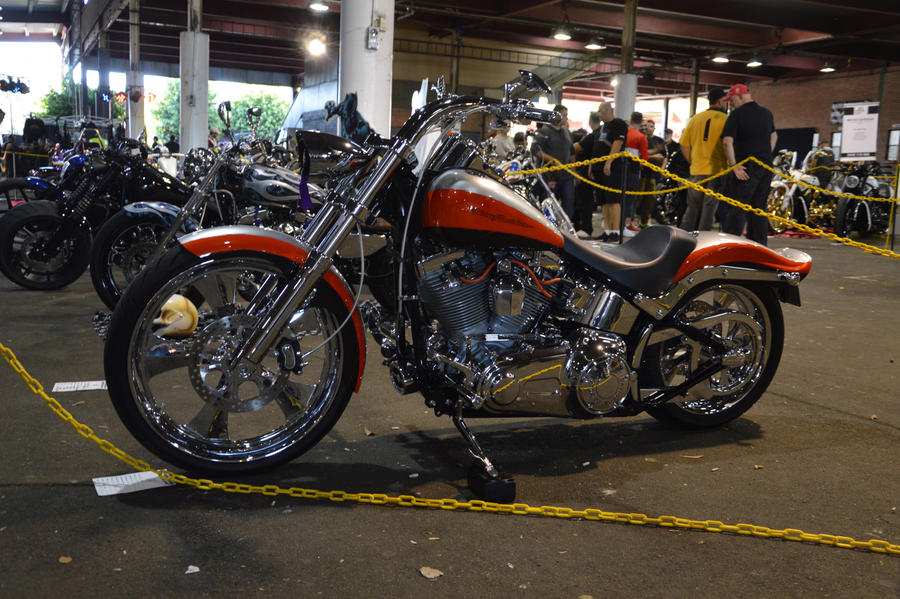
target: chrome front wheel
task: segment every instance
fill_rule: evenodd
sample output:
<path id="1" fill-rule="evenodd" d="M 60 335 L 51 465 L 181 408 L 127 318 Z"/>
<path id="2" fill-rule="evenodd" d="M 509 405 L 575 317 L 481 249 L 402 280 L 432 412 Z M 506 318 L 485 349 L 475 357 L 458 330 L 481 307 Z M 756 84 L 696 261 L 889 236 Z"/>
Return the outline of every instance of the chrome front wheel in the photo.
<path id="1" fill-rule="evenodd" d="M 231 364 L 231 357 L 263 318 L 275 292 L 287 278 L 291 263 L 263 254 L 218 256 L 202 261 L 178 247 L 141 272 L 123 296 L 110 324 L 105 360 L 110 396 L 122 421 L 141 443 L 166 461 L 194 471 L 237 474 L 261 471 L 295 458 L 320 440 L 339 418 L 353 390 L 359 361 L 359 345 L 352 323 L 341 328 L 348 310 L 329 286 L 317 286 L 311 299 L 295 313 L 275 344 L 259 365 Z"/>

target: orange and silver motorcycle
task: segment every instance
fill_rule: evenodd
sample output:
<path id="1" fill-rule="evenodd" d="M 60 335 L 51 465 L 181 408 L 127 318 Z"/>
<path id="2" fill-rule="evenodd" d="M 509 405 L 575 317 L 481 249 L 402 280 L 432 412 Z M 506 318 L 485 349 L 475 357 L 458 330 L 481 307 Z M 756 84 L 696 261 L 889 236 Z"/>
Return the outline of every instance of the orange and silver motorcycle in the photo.
<path id="1" fill-rule="evenodd" d="M 812 268 L 809 255 L 790 249 L 773 250 L 742 238 L 709 232 L 691 234 L 669 226 L 652 226 L 620 246 L 593 246 L 563 231 L 480 162 L 451 131 L 455 123 L 479 111 L 512 122 L 556 122 L 560 115 L 511 96 L 519 88 L 548 89 L 537 76 L 522 70 L 520 80 L 506 88 L 503 100 L 444 94 L 416 112 L 389 142 L 366 143 L 365 167 L 346 174 L 332 188 L 325 203 L 299 238 L 253 227 L 227 226 L 187 235 L 133 280 L 113 315 L 104 353 L 109 394 L 123 423 L 144 446 L 168 462 L 191 471 L 231 475 L 256 472 L 295 459 L 329 432 L 362 382 L 365 360 L 365 328 L 378 344 L 399 393 L 419 392 L 437 415 L 449 414 L 475 457 L 468 479 L 474 493 L 495 501 L 512 501 L 515 485 L 494 466 L 465 423 L 468 415 L 562 417 L 630 416 L 645 411 L 668 424 L 715 428 L 737 417 L 757 402 L 773 378 L 782 353 L 784 328 L 780 301 L 799 304 L 798 283 Z M 390 222 L 391 275 L 367 281 L 384 303 L 359 302 L 361 288 L 350 288 L 332 262 L 352 232 L 378 219 Z M 444 134 L 427 156 L 415 157 L 415 143 L 434 127 Z"/>

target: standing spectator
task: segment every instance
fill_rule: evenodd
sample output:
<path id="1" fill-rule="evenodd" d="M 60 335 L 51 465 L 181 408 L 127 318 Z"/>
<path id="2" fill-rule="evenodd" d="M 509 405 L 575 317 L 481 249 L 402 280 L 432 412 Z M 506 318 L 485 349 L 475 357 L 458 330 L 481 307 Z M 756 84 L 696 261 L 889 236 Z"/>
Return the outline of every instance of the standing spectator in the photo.
<path id="1" fill-rule="evenodd" d="M 213 127 L 210 130 L 208 138 L 208 148 L 215 150 L 218 146 L 218 129 Z"/>
<path id="2" fill-rule="evenodd" d="M 582 159 L 596 158 L 620 152 L 624 146 L 629 126 L 623 120 L 615 117 L 612 103 L 604 102 L 598 106 L 597 113 L 604 127 L 596 129 L 586 136 L 575 148 L 577 154 L 583 154 Z M 595 197 L 603 205 L 604 233 L 599 236 L 601 240 L 615 242 L 619 240 L 619 229 L 621 222 L 621 210 L 622 198 L 621 191 L 597 190 Z M 621 185 L 621 178 L 624 158 L 603 161 L 602 166 L 595 163 L 589 169 L 589 177 L 607 187 L 618 189 Z"/>
<path id="3" fill-rule="evenodd" d="M 649 155 L 647 137 L 639 130 L 644 120 L 641 112 L 633 112 L 629 121 L 625 147 L 626 151 L 644 160 L 648 159 Z M 633 236 L 638 229 L 632 224 L 636 195 L 627 194 L 625 200 L 624 212 L 625 227 L 622 233 L 626 236 Z M 627 164 L 626 185 L 626 191 L 637 191 L 639 187 L 641 167 L 639 163 L 629 160 Z"/>
<path id="4" fill-rule="evenodd" d="M 645 119 L 641 126 L 642 133 L 646 136 L 648 144 L 648 161 L 658 166 L 663 167 L 665 160 L 665 143 L 663 139 L 655 135 L 655 122 L 651 119 Z M 656 199 L 656 194 L 649 194 L 637 196 L 637 206 L 636 215 L 640 215 L 640 227 L 646 227 L 649 223 L 651 212 Z M 652 192 L 656 190 L 657 186 L 658 173 L 649 168 L 642 165 L 640 171 L 639 192 Z"/>
<path id="5" fill-rule="evenodd" d="M 566 165 L 571 162 L 573 144 L 571 136 L 567 126 L 568 109 L 562 105 L 557 105 L 553 109 L 562 115 L 559 125 L 545 124 L 538 129 L 532 145 L 532 152 L 546 164 L 553 158 Z M 553 190 L 563 209 L 570 219 L 574 218 L 574 177 L 568 172 L 564 170 L 552 171 L 547 178 L 549 188 Z"/>
<path id="6" fill-rule="evenodd" d="M 160 153 L 161 146 L 159 141 L 158 136 L 154 136 L 152 141 L 151 148 L 152 152 L 156 153 Z"/>
<path id="7" fill-rule="evenodd" d="M 735 84 L 730 89 L 724 100 L 730 100 L 733 108 L 725 123 L 722 133 L 722 138 L 727 164 L 731 166 L 751 155 L 767 165 L 771 165 L 777 136 L 771 111 L 752 100 L 750 90 L 744 84 Z M 743 165 L 737 166 L 729 179 L 729 192 L 735 200 L 765 211 L 772 173 L 757 163 L 751 161 Z M 747 223 L 747 237 L 762 244 L 766 244 L 769 224 L 767 217 L 754 214 L 748 215 L 738 207 L 730 206 L 726 218 L 724 232 L 741 235 Z"/>
<path id="8" fill-rule="evenodd" d="M 507 123 L 503 123 L 497 130 L 497 132 L 491 139 L 494 150 L 500 159 L 500 160 L 505 160 L 509 153 L 513 151 L 515 146 L 513 139 L 509 137 L 510 125 Z"/>
<path id="9" fill-rule="evenodd" d="M 178 143 L 175 138 L 174 134 L 171 134 L 169 140 L 164 144 L 171 154 L 179 152 L 180 147 Z"/>
<path id="10" fill-rule="evenodd" d="M 520 147 L 524 148 L 526 145 L 526 137 L 524 132 L 520 131 L 514 135 L 513 140 L 515 147 Z"/>
<path id="11" fill-rule="evenodd" d="M 684 157 L 690 165 L 690 181 L 697 182 L 726 169 L 726 161 L 721 134 L 727 118 L 724 107 L 726 92 L 720 88 L 713 88 L 708 91 L 709 108 L 691 118 L 681 136 L 681 149 Z M 686 230 L 711 230 L 718 202 L 715 197 L 693 189 L 687 189 L 686 208 L 680 227 Z M 717 192 L 721 190 L 724 177 L 718 177 L 703 184 L 712 191 Z"/>
<path id="12" fill-rule="evenodd" d="M 573 220 L 573 225 L 579 238 L 587 239 L 593 235 L 593 213 L 596 205 L 595 194 L 595 187 L 589 183 L 578 179 L 575 183 L 575 216 Z M 588 123 L 592 133 L 585 135 L 582 139 L 576 140 L 574 146 L 577 150 L 578 160 L 585 160 L 594 157 L 593 149 L 602 124 L 602 120 L 599 112 L 591 112 Z M 590 165 L 577 168 L 579 175 L 590 180 Z M 589 156 L 585 149 L 586 142 L 584 140 L 590 138 Z"/>
<path id="13" fill-rule="evenodd" d="M 678 141 L 674 140 L 674 130 L 666 128 L 665 131 L 665 148 L 666 160 L 664 161 L 663 168 L 674 174 L 684 178 L 689 177 L 690 173 L 689 163 L 682 153 L 681 145 Z"/>

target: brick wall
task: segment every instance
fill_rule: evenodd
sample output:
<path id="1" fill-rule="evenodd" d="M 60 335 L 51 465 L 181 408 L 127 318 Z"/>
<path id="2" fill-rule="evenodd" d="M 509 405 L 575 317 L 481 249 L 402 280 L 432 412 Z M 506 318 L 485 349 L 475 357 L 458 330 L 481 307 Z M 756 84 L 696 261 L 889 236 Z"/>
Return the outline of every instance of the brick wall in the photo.
<path id="1" fill-rule="evenodd" d="M 840 125 L 830 125 L 830 111 L 832 102 L 864 101 L 880 101 L 878 145 L 878 161 L 885 161 L 889 130 L 896 124 L 900 129 L 900 67 L 847 73 L 824 74 L 813 78 L 794 79 L 770 82 L 757 82 L 750 85 L 753 98 L 773 112 L 777 128 L 815 127 L 820 135 L 820 139 L 829 140 L 832 132 L 840 130 Z M 883 91 L 879 98 L 879 86 Z"/>

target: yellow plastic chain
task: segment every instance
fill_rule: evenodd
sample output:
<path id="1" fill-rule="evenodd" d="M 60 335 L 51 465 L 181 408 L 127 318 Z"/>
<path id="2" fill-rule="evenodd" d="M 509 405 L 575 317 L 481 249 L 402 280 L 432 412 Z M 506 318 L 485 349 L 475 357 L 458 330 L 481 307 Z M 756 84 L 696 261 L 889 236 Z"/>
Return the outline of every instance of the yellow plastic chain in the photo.
<path id="1" fill-rule="evenodd" d="M 602 189 L 615 192 L 620 192 L 620 190 L 612 189 L 587 180 L 570 170 L 577 167 L 622 157 L 628 157 L 634 161 L 674 180 L 686 187 L 691 188 L 748 212 L 756 214 L 808 233 L 863 250 L 868 253 L 873 253 L 892 258 L 900 259 L 900 253 L 870 245 L 847 238 L 779 216 L 737 201 L 720 193 L 704 187 L 697 182 L 693 182 L 667 171 L 656 165 L 639 158 L 628 152 L 621 152 L 616 154 L 587 160 L 564 165 L 560 164 L 553 166 L 507 173 L 506 176 L 563 170 L 567 170 L 580 179 Z M 754 157 L 748 157 L 717 176 L 724 174 L 745 163 L 752 160 L 769 169 L 775 171 Z M 876 198 L 846 194 L 839 194 L 811 186 L 828 194 L 857 199 L 871 200 Z M 891 199 L 883 200 L 878 201 L 900 201 Z"/>
<path id="2" fill-rule="evenodd" d="M 367 504 L 523 515 L 570 519 L 577 518 L 588 520 L 706 531 L 814 543 L 847 549 L 861 549 L 883 554 L 900 555 L 900 545 L 877 539 L 858 541 L 850 537 L 827 534 L 807 533 L 798 529 L 778 529 L 742 523 L 733 525 L 714 520 L 695 520 L 663 515 L 654 517 L 639 513 L 608 512 L 598 509 L 579 510 L 566 507 L 544 506 L 537 507 L 522 503 L 504 504 L 478 500 L 460 501 L 453 499 L 430 499 L 406 495 L 392 496 L 380 493 L 350 493 L 338 490 L 326 491 L 297 487 L 284 488 L 277 485 L 254 485 L 230 482 L 217 482 L 207 479 L 197 479 L 174 473 L 166 469 L 156 469 L 145 461 L 132 457 L 106 440 L 99 438 L 90 427 L 79 422 L 56 400 L 46 394 L 40 382 L 30 376 L 11 350 L 0 342 L 0 352 L 16 373 L 21 376 L 33 393 L 41 397 L 55 414 L 68 423 L 81 435 L 97 444 L 102 450 L 139 471 L 152 472 L 164 480 L 204 490 L 215 490 L 238 494 L 286 495 L 291 497 Z"/>

